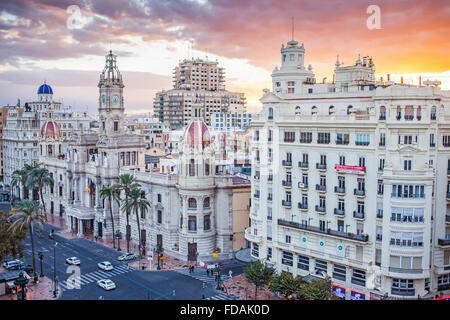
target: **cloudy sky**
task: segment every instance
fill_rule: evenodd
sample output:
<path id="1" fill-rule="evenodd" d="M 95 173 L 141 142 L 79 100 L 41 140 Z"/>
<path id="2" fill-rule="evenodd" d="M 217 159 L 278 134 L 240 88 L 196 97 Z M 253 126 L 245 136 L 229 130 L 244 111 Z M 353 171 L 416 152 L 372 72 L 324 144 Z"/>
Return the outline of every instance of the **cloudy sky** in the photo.
<path id="1" fill-rule="evenodd" d="M 292 17 L 295 17 L 294 38 L 306 45 L 306 65 L 311 64 L 319 82 L 325 77 L 331 80 L 337 53 L 346 65 L 353 64 L 359 54 L 373 56 L 378 78 L 389 73 L 397 80 L 402 74 L 408 83 L 418 84 L 418 77 L 442 80 L 444 89 L 450 89 L 450 2 L 446 0 L 399 0 L 393 1 L 333 0 L 140 0 L 1 0 L 0 5 L 0 105 L 16 104 L 18 97 L 23 102 L 35 99 L 37 88 L 44 80 L 54 88 L 54 98 L 72 106 L 76 109 L 96 113 L 98 90 L 97 86 L 99 74 L 104 67 L 104 56 L 111 48 L 118 56 L 118 65 L 124 77 L 126 109 L 128 113 L 150 112 L 155 91 L 171 88 L 171 74 L 178 61 L 191 56 L 216 60 L 226 68 L 227 89 L 246 93 L 249 111 L 258 111 L 262 89 L 270 87 L 270 73 L 280 62 L 280 46 L 291 39 Z M 368 28 L 367 22 L 373 12 L 367 13 L 369 5 L 377 5 L 380 9 L 380 29 Z"/>

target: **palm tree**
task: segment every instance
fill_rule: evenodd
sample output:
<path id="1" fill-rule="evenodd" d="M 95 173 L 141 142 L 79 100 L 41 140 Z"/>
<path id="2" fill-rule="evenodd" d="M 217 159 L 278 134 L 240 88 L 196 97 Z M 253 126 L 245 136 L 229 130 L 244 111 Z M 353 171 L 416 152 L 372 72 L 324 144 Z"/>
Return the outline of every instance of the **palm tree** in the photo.
<path id="1" fill-rule="evenodd" d="M 100 196 L 103 200 L 107 198 L 109 203 L 111 220 L 112 225 L 113 243 L 113 248 L 115 248 L 115 238 L 114 221 L 112 209 L 112 204 L 114 199 L 117 202 L 119 202 L 119 192 L 115 186 L 103 186 L 99 193 Z"/>
<path id="2" fill-rule="evenodd" d="M 30 188 L 31 190 L 38 189 L 45 217 L 47 218 L 46 211 L 45 202 L 43 196 L 43 189 L 47 186 L 53 189 L 54 182 L 53 178 L 52 178 L 48 169 L 43 167 L 34 167 L 29 171 L 26 183 Z"/>
<path id="3" fill-rule="evenodd" d="M 19 192 L 19 199 L 21 199 L 21 191 L 20 193 L 21 185 L 24 189 L 23 195 L 25 195 L 25 188 L 27 176 L 27 172 L 23 169 L 16 169 L 12 174 L 12 179 L 11 183 L 12 187 L 17 187 Z"/>
<path id="4" fill-rule="evenodd" d="M 9 230 L 21 230 L 24 228 L 28 228 L 29 233 L 32 247 L 33 273 L 36 275 L 35 253 L 34 246 L 33 230 L 33 226 L 38 226 L 36 227 L 42 228 L 43 224 L 46 220 L 45 216 L 40 213 L 40 207 L 39 203 L 28 199 L 24 199 L 24 200 L 20 202 L 13 216 L 15 219 Z"/>
<path id="5" fill-rule="evenodd" d="M 139 255 L 140 259 L 142 258 L 141 251 L 141 238 L 140 221 L 139 212 L 143 213 L 147 212 L 150 205 L 149 201 L 141 196 L 142 191 L 139 187 L 134 185 L 131 189 L 129 193 L 129 201 L 124 200 L 123 205 L 123 209 L 129 212 L 134 211 L 136 215 L 136 219 L 138 228 L 139 250 Z"/>
<path id="6" fill-rule="evenodd" d="M 118 192 L 124 191 L 125 195 L 125 203 L 128 203 L 128 200 L 130 191 L 134 186 L 137 187 L 140 185 L 135 182 L 135 179 L 133 175 L 127 173 L 119 176 L 119 183 L 115 185 L 115 188 L 120 191 Z M 127 231 L 129 228 L 129 217 L 130 211 L 126 209 L 126 225 Z M 127 252 L 129 252 L 130 251 L 129 246 L 130 236 L 131 235 L 127 234 Z"/>

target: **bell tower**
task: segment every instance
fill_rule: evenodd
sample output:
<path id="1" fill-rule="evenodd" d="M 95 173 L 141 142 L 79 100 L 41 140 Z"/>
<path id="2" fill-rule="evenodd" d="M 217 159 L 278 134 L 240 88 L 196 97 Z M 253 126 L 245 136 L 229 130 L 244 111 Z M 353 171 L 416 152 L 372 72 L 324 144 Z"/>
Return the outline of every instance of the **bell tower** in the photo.
<path id="1" fill-rule="evenodd" d="M 105 56 L 106 60 L 105 66 L 101 74 L 98 86 L 99 88 L 99 135 L 107 135 L 120 134 L 124 133 L 124 128 L 125 120 L 124 111 L 123 90 L 124 86 L 122 78 L 116 63 L 116 56 L 110 50 L 108 55 Z"/>

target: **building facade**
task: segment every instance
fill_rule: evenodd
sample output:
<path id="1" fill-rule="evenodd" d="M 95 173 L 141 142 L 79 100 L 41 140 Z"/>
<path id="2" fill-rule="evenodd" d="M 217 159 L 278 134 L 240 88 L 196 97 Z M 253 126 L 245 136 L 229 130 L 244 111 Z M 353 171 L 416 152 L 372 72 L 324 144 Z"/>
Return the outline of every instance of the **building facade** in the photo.
<path id="1" fill-rule="evenodd" d="M 374 80 L 375 65 L 370 57 L 359 58 L 353 66 L 341 66 L 338 57 L 335 70 L 335 80 L 331 83 L 317 83 L 311 66 L 304 68 L 305 47 L 292 40 L 281 48 L 281 66 L 272 72 L 273 88 L 264 90 L 261 113 L 252 119 L 252 190 L 251 227 L 246 230 L 246 239 L 252 243 L 252 256 L 275 266 L 278 272 L 283 271 L 306 277 L 331 276 L 336 294 L 347 299 L 378 299 L 386 297 L 406 298 L 429 297 L 450 288 L 450 93 L 434 85 L 417 87 Z"/>

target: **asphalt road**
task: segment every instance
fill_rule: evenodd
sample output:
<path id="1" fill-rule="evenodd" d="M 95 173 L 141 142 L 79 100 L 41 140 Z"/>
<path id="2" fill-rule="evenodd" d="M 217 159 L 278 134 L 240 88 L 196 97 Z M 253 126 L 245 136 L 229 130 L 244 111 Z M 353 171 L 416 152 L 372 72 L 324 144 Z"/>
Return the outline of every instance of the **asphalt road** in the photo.
<path id="1" fill-rule="evenodd" d="M 144 271 L 128 269 L 127 262 L 118 261 L 117 257 L 123 253 L 86 239 L 67 239 L 57 235 L 53 241 L 48 236 L 51 229 L 59 229 L 50 225 L 45 225 L 42 238 L 38 235 L 40 231 L 36 230 L 35 241 L 36 271 L 40 274 L 40 262 L 37 252 L 42 251 L 44 257 L 42 262 L 44 275 L 53 279 L 54 275 L 54 251 L 56 255 L 56 274 L 59 279 L 59 289 L 63 291 L 59 299 L 66 300 L 96 300 L 101 297 L 105 300 L 173 300 L 177 299 L 188 300 L 200 300 L 203 294 L 210 299 L 219 299 L 219 295 L 223 298 L 224 294 L 216 290 L 214 284 L 214 276 L 206 277 L 205 269 L 199 268 L 192 275 L 185 271 Z M 222 269 L 223 275 L 228 275 L 228 270 L 232 270 L 234 276 L 241 274 L 244 263 L 237 261 L 230 260 L 224 262 Z M 98 279 L 111 279 L 116 285 L 117 289 L 106 291 L 97 285 Z M 96 264 L 102 261 L 110 261 L 115 268 L 111 271 L 101 271 Z M 81 261 L 79 271 L 73 266 L 66 264 L 65 259 L 74 256 L 78 257 Z M 24 259 L 27 263 L 32 264 L 30 241 L 27 237 Z M 208 285 L 203 289 L 203 281 Z M 76 278 L 80 275 L 81 283 Z"/>

